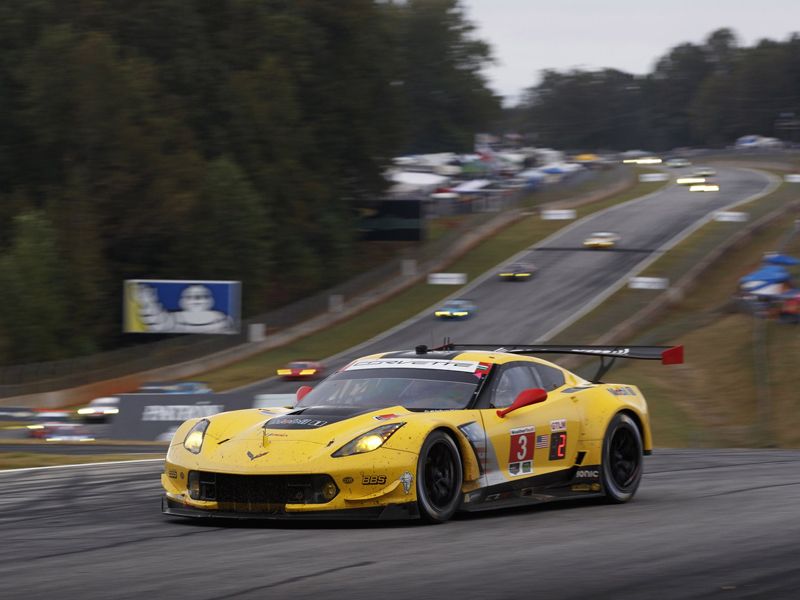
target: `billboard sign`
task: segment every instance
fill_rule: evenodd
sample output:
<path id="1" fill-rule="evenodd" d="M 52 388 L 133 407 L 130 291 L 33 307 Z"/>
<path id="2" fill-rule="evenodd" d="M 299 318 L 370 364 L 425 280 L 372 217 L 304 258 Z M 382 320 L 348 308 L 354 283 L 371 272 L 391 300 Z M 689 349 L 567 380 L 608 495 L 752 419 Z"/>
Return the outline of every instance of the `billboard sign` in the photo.
<path id="1" fill-rule="evenodd" d="M 123 331 L 127 333 L 190 333 L 213 334 L 235 334 L 239 332 L 241 318 L 240 295 L 240 282 L 234 281 L 140 280 L 125 280 L 124 285 Z"/>
<path id="2" fill-rule="evenodd" d="M 221 412 L 251 408 L 255 405 L 252 394 L 239 393 L 223 394 L 208 393 L 206 394 L 119 394 L 119 413 L 112 418 L 109 437 L 113 439 L 169 441 L 179 425 L 189 419 L 207 417 Z"/>

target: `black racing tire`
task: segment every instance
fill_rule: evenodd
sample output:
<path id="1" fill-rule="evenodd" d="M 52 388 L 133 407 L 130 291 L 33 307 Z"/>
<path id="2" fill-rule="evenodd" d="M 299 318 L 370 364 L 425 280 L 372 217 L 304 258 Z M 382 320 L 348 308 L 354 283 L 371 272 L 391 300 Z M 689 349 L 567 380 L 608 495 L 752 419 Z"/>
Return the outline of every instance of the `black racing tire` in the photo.
<path id="1" fill-rule="evenodd" d="M 601 474 L 601 484 L 606 502 L 615 504 L 627 502 L 633 498 L 639 486 L 643 472 L 643 444 L 640 432 L 634 421 L 627 414 L 619 413 L 614 416 L 607 429 L 603 440 Z"/>
<path id="2" fill-rule="evenodd" d="M 443 523 L 450 519 L 459 508 L 462 498 L 463 469 L 459 450 L 453 438 L 442 431 L 438 430 L 431 433 L 426 439 L 420 451 L 417 468 L 417 502 L 421 518 L 430 523 Z"/>

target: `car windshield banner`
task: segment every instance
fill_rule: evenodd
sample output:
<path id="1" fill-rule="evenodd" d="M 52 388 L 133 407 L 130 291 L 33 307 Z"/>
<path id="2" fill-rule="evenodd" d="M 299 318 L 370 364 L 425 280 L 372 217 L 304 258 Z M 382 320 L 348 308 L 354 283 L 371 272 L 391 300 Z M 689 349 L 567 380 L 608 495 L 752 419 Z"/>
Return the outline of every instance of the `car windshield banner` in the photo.
<path id="1" fill-rule="evenodd" d="M 237 334 L 240 329 L 240 282 L 233 281 L 135 280 L 125 280 L 124 285 L 124 332 L 129 333 L 188 333 L 211 334 Z"/>

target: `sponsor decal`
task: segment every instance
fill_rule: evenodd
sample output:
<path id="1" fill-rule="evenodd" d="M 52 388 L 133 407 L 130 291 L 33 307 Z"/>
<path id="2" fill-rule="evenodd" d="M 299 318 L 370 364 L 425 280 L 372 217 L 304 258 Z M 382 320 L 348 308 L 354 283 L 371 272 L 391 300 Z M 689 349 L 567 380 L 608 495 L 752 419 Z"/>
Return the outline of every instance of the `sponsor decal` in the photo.
<path id="1" fill-rule="evenodd" d="M 603 355 L 620 356 L 626 355 L 630 353 L 630 348 L 623 348 L 611 350 L 609 349 L 576 348 L 574 348 L 571 352 L 580 353 L 587 353 Z"/>
<path id="2" fill-rule="evenodd" d="M 354 478 L 349 476 L 347 476 L 343 478 L 342 481 L 344 484 L 351 484 L 354 482 Z"/>
<path id="3" fill-rule="evenodd" d="M 536 438 L 536 443 L 535 447 L 538 449 L 548 448 L 549 444 L 549 435 L 537 435 Z"/>
<path id="4" fill-rule="evenodd" d="M 385 368 L 399 368 L 432 369 L 466 372 L 471 373 L 476 371 L 481 364 L 474 361 L 465 361 L 422 359 L 390 358 L 380 358 L 378 359 L 360 360 L 352 363 L 343 369 L 348 371 L 357 370 Z"/>
<path id="5" fill-rule="evenodd" d="M 365 486 L 374 485 L 385 485 L 387 481 L 386 475 L 363 475 L 361 483 Z"/>
<path id="6" fill-rule="evenodd" d="M 413 480 L 413 476 L 410 472 L 406 471 L 401 476 L 399 479 L 403 487 L 404 494 L 410 494 L 411 487 Z"/>
<path id="7" fill-rule="evenodd" d="M 313 429 L 323 427 L 331 421 L 312 418 L 299 415 L 289 415 L 281 417 L 276 417 L 267 421 L 264 425 L 265 428 L 276 429 Z"/>
<path id="8" fill-rule="evenodd" d="M 549 460 L 559 460 L 564 459 L 566 455 L 567 439 L 567 431 L 561 431 L 559 432 L 554 432 L 550 437 Z"/>
<path id="9" fill-rule="evenodd" d="M 216 414 L 225 410 L 225 406 L 220 404 L 198 404 L 194 405 L 146 405 L 143 410 L 141 420 L 144 421 L 183 421 L 194 418 L 202 418 Z"/>
<path id="10" fill-rule="evenodd" d="M 583 468 L 577 470 L 575 475 L 574 480 L 591 481 L 596 481 L 600 479 L 600 469 L 599 465 L 597 466 L 591 466 Z"/>
<path id="11" fill-rule="evenodd" d="M 557 419 L 550 422 L 550 426 L 551 432 L 567 431 L 567 419 Z"/>
<path id="12" fill-rule="evenodd" d="M 636 392 L 631 387 L 627 386 L 613 386 L 606 389 L 613 395 L 618 396 L 636 396 Z"/>
<path id="13" fill-rule="evenodd" d="M 600 483 L 583 483 L 581 484 L 576 484 L 571 486 L 571 491 L 586 492 L 600 492 Z"/>
<path id="14" fill-rule="evenodd" d="M 510 444 L 508 464 L 508 468 L 510 476 L 530 475 L 533 471 L 533 462 L 535 443 L 535 426 L 527 426 L 525 427 L 515 428 L 510 430 Z"/>
<path id="15" fill-rule="evenodd" d="M 174 470 L 170 470 L 168 473 L 168 477 L 173 479 L 177 479 L 177 472 Z"/>
<path id="16" fill-rule="evenodd" d="M 591 389 L 595 386 L 591 385 L 584 385 L 580 386 L 577 386 L 569 388 L 563 390 L 563 393 L 575 393 L 581 391 L 588 390 L 586 389 Z"/>
<path id="17" fill-rule="evenodd" d="M 372 418 L 379 421 L 388 420 L 400 417 L 401 415 L 391 413 L 389 414 L 377 415 Z"/>

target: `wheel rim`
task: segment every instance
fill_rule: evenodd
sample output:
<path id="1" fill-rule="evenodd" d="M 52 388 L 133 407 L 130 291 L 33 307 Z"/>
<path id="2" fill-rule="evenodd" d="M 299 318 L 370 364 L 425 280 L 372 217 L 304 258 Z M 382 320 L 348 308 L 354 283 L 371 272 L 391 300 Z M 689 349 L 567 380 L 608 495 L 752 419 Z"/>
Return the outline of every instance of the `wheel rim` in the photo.
<path id="1" fill-rule="evenodd" d="M 616 485 L 623 490 L 634 484 L 639 474 L 640 462 L 640 453 L 636 438 L 630 430 L 623 428 L 614 433 L 610 447 L 610 473 Z"/>
<path id="2" fill-rule="evenodd" d="M 431 505 L 438 510 L 444 510 L 453 499 L 456 476 L 456 468 L 455 459 L 449 447 L 442 442 L 438 442 L 430 448 L 425 461 L 424 472 L 425 488 Z"/>

